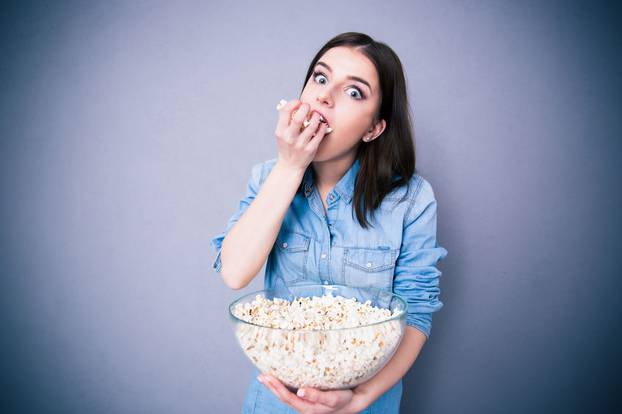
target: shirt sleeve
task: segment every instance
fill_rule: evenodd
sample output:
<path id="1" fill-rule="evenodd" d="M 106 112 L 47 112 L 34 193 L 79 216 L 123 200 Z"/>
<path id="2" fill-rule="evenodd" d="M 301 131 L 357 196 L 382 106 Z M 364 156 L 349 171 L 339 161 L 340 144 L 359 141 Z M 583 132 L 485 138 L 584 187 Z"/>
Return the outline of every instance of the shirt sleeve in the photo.
<path id="1" fill-rule="evenodd" d="M 423 332 L 428 339 L 431 332 L 432 312 L 438 311 L 444 305 L 439 299 L 439 278 L 441 273 L 436 267 L 437 262 L 446 257 L 448 251 L 437 244 L 436 235 L 437 213 L 437 205 L 432 187 L 426 180 L 420 177 L 419 188 L 405 217 L 401 248 L 397 259 L 394 277 L 394 293 L 400 295 L 406 299 L 408 306 L 406 324 Z"/>
<path id="2" fill-rule="evenodd" d="M 216 253 L 216 257 L 212 267 L 214 269 L 219 273 L 221 272 L 221 252 L 223 240 L 230 230 L 240 218 L 255 198 L 259 190 L 262 171 L 264 163 L 260 163 L 253 166 L 251 170 L 251 176 L 248 182 L 245 196 L 240 200 L 237 211 L 231 216 L 226 225 L 225 229 L 222 233 L 211 239 L 211 245 Z"/>

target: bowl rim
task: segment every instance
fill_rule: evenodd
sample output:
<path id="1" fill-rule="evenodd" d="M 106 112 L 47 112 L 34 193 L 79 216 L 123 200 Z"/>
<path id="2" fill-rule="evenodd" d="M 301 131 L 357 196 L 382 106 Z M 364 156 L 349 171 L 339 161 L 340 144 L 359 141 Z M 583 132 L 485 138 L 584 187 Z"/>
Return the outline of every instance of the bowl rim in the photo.
<path id="1" fill-rule="evenodd" d="M 392 296 L 396 297 L 399 301 L 403 303 L 404 310 L 384 320 L 368 324 L 352 327 L 325 329 L 314 329 L 276 328 L 257 324 L 243 320 L 234 315 L 233 310 L 236 304 L 246 297 L 259 294 L 263 292 L 277 290 L 277 288 L 271 288 L 258 290 L 244 295 L 238 298 L 231 303 L 228 308 L 230 317 L 233 321 L 261 328 L 281 331 L 304 332 L 326 332 L 352 330 L 370 327 L 386 323 L 393 320 L 406 319 L 408 304 L 406 300 L 401 295 L 378 288 L 370 287 L 361 287 L 336 284 L 324 284 L 315 283 L 311 284 L 304 284 L 287 286 L 288 290 L 290 288 L 304 287 L 309 288 L 315 287 L 328 288 L 338 288 L 343 287 L 353 289 L 366 289 L 383 292 Z"/>

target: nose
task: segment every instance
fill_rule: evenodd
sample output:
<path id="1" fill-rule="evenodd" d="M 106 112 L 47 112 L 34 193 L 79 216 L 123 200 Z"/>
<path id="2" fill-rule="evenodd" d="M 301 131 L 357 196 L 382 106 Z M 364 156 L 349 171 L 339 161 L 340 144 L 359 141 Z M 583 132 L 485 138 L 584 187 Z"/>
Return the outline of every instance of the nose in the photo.
<path id="1" fill-rule="evenodd" d="M 328 88 L 324 88 L 318 92 L 317 98 L 316 98 L 319 103 L 330 107 L 332 106 L 332 100 L 329 89 Z"/>

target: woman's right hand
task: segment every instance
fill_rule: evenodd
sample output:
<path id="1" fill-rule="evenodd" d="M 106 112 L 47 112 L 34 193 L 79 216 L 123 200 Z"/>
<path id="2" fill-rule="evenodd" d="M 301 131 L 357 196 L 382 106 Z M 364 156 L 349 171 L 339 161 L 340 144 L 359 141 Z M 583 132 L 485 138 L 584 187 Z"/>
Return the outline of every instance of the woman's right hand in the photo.
<path id="1" fill-rule="evenodd" d="M 328 125 L 319 121 L 319 115 L 315 111 L 310 120 L 310 125 L 301 131 L 303 121 L 307 118 L 310 108 L 309 104 L 303 103 L 296 99 L 290 101 L 278 110 L 279 117 L 275 133 L 277 139 L 278 153 L 278 162 L 287 167 L 295 170 L 299 172 L 304 172 L 313 159 L 324 136 Z M 295 110 L 296 112 L 292 119 L 292 114 Z"/>

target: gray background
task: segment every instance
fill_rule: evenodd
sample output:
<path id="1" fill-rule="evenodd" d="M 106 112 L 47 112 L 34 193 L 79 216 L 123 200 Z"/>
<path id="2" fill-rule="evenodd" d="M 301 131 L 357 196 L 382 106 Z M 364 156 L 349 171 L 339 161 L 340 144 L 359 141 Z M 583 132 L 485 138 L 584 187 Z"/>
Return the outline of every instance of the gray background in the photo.
<path id="1" fill-rule="evenodd" d="M 325 41 L 343 31 L 361 31 L 389 44 L 399 55 L 405 68 L 414 118 L 419 172 L 432 183 L 439 203 L 438 242 L 450 252 L 440 266 L 443 309 L 435 315 L 431 339 L 404 380 L 403 413 L 498 413 L 611 411 L 619 401 L 621 294 L 621 105 L 620 12 L 606 3 L 525 1 L 445 2 L 212 2 L 143 2 L 2 3 L 0 111 L 1 254 L 2 400 L 4 411 L 51 413 L 238 413 L 252 368 L 235 343 L 225 308 L 234 298 L 262 287 L 261 276 L 243 291 L 230 291 L 211 268 L 210 238 L 221 232 L 244 192 L 252 164 L 277 156 L 273 134 L 278 100 L 297 98 L 309 60 Z"/>

